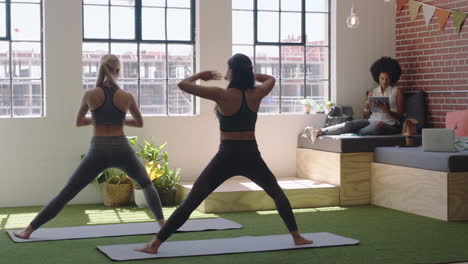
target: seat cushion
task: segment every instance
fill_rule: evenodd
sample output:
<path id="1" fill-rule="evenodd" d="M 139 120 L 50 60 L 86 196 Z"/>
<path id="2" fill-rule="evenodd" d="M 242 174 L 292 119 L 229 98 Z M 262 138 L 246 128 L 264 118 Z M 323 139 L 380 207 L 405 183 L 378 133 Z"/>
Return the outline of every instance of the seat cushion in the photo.
<path id="1" fill-rule="evenodd" d="M 402 134 L 374 136 L 358 136 L 349 134 L 339 135 L 332 135 L 320 136 L 313 145 L 307 138 L 304 138 L 301 133 L 298 137 L 298 148 L 302 148 L 318 150 L 331 152 L 342 153 L 373 152 L 376 147 L 389 146 L 404 145 L 406 136 L 400 135 Z M 415 144 L 420 145 L 422 136 L 418 135 L 413 136 Z"/>
<path id="2" fill-rule="evenodd" d="M 424 152 L 421 147 L 402 148 L 394 147 L 377 147 L 374 154 L 375 162 L 401 166 L 437 171 L 450 172 L 468 172 L 468 151 L 454 152 Z"/>

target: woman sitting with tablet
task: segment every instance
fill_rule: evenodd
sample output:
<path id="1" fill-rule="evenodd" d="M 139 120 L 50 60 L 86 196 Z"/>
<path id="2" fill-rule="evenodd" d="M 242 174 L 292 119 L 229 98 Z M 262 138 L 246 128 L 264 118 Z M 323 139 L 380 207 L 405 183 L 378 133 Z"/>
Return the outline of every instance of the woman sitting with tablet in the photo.
<path id="1" fill-rule="evenodd" d="M 396 134 L 401 132 L 401 127 L 400 120 L 404 114 L 404 99 L 402 91 L 394 86 L 400 78 L 401 72 L 401 67 L 397 61 L 389 57 L 383 57 L 373 63 L 370 69 L 374 80 L 380 85 L 368 92 L 368 97 L 364 111 L 364 115 L 367 119 L 349 121 L 328 127 L 319 129 L 315 129 L 312 127 L 306 127 L 304 131 L 305 135 L 314 143 L 318 136 L 325 135 L 337 135 L 347 133 L 355 133 L 359 135 L 373 135 Z"/>

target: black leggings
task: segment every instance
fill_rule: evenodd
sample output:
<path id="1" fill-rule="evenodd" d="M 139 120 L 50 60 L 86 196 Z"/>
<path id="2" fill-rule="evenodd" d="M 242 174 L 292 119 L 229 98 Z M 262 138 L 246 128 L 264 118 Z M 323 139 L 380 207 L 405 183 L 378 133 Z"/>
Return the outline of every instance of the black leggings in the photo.
<path id="1" fill-rule="evenodd" d="M 226 140 L 221 142 L 218 152 L 204 170 L 194 184 L 191 191 L 181 205 L 177 208 L 157 235 L 158 240 L 164 241 L 170 237 L 176 230 L 184 224 L 191 214 L 209 194 L 225 181 L 231 177 L 241 175 L 245 176 L 264 189 L 267 193 L 274 201 L 278 211 L 290 232 L 298 230 L 295 220 L 289 201 L 278 184 L 276 179 L 263 160 L 259 151 L 255 140 L 243 141 Z"/>
<path id="2" fill-rule="evenodd" d="M 102 171 L 110 167 L 120 168 L 139 184 L 144 193 L 148 206 L 158 220 L 164 219 L 160 199 L 154 185 L 150 180 L 143 165 L 130 145 L 125 136 L 101 136 L 92 138 L 89 151 L 73 173 L 61 191 L 51 200 L 46 204 L 30 224 L 33 229 L 36 229 L 56 216 L 70 200 L 71 200 L 95 178 Z"/>

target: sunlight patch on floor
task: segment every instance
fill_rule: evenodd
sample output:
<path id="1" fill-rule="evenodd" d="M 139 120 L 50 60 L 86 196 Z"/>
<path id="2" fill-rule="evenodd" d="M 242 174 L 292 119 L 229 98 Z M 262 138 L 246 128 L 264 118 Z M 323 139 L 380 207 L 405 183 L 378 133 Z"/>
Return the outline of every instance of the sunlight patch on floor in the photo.
<path id="1" fill-rule="evenodd" d="M 3 229 L 10 229 L 23 228 L 27 226 L 34 218 L 37 214 L 38 213 L 18 213 L 20 214 L 15 214 L 3 215 L 0 217 L 1 223 L 1 227 L 3 227 Z M 3 224 L 4 220 L 6 222 Z"/>
<path id="2" fill-rule="evenodd" d="M 85 214 L 86 214 L 89 220 L 86 224 L 103 224 L 122 223 L 139 222 L 143 222 L 152 221 L 152 218 L 144 211 L 119 210 L 115 209 L 109 209 L 107 210 L 85 210 Z"/>

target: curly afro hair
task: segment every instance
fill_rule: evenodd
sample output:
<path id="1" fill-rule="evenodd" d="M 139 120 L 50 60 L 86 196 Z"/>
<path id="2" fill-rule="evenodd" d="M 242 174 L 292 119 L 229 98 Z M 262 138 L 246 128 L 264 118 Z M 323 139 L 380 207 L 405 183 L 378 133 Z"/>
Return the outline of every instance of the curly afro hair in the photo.
<path id="1" fill-rule="evenodd" d="M 380 73 L 384 72 L 389 74 L 391 76 L 391 80 L 390 84 L 393 86 L 397 83 L 400 78 L 402 71 L 400 65 L 397 60 L 393 59 L 390 57 L 381 57 L 381 58 L 374 62 L 370 69 L 370 71 L 372 75 L 375 82 L 379 83 L 379 77 Z"/>

